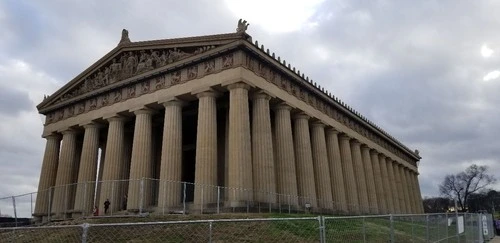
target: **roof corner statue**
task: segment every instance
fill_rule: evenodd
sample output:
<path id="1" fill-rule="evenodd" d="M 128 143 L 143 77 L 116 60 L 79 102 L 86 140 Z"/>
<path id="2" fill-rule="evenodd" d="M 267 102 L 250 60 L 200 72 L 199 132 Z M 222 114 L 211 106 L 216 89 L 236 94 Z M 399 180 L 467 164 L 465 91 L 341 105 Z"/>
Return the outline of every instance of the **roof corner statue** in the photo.
<path id="1" fill-rule="evenodd" d="M 125 43 L 129 43 L 131 42 L 129 38 L 129 33 L 127 29 L 124 29 L 122 30 L 121 39 L 118 45 L 125 44 Z"/>
<path id="2" fill-rule="evenodd" d="M 238 33 L 245 33 L 247 29 L 250 24 L 245 20 L 241 19 L 239 19 L 238 24 L 236 31 Z"/>
<path id="3" fill-rule="evenodd" d="M 201 36 L 131 42 L 128 31 L 124 28 L 118 45 L 37 106 L 40 113 L 46 115 L 43 133 L 46 143 L 34 213 L 38 221 L 90 216 L 94 208 L 109 215 L 144 212 L 168 213 L 187 210 L 191 213 L 220 212 L 238 212 L 287 209 L 296 212 L 335 212 L 349 214 L 423 213 L 418 181 L 419 153 L 408 148 L 289 64 L 257 42 L 253 43 L 246 31 L 249 25 L 247 21 L 239 19 L 236 32 Z"/>

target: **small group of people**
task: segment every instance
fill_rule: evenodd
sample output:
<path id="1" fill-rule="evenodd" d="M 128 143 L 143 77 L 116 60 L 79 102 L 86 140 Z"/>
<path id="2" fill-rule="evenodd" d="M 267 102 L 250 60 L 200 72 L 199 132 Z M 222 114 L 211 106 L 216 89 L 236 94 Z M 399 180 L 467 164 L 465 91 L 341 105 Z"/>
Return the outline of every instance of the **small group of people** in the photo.
<path id="1" fill-rule="evenodd" d="M 109 200 L 110 199 L 106 199 L 106 201 L 104 203 L 104 214 L 107 215 L 109 208 L 110 204 L 111 204 Z M 99 216 L 99 210 L 98 206 L 95 206 L 93 212 L 93 216 Z"/>

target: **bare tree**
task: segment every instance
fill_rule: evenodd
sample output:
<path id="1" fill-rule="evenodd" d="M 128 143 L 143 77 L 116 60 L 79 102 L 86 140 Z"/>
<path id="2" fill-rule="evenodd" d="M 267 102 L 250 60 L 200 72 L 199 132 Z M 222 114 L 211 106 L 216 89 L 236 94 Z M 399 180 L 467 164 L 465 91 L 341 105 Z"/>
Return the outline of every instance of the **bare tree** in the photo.
<path id="1" fill-rule="evenodd" d="M 487 174 L 488 166 L 478 166 L 475 164 L 469 166 L 466 170 L 455 175 L 447 175 L 444 180 L 439 187 L 440 192 L 442 195 L 452 199 L 456 198 L 458 202 L 458 206 L 464 210 L 465 210 L 468 203 L 469 196 L 473 193 L 478 193 L 485 189 L 496 181 L 493 175 Z"/>

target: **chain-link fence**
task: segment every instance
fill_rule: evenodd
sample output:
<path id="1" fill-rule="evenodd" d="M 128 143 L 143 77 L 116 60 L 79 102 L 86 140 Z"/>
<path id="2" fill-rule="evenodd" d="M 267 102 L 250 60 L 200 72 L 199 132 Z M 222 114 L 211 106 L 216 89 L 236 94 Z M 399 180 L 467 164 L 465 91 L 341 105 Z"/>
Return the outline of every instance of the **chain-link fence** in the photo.
<path id="1" fill-rule="evenodd" d="M 119 223 L 67 225 L 62 226 L 22 227 L 0 228 L 0 242 L 150 242 L 472 242 L 483 242 L 493 238 L 491 215 L 475 214 L 429 214 L 427 215 L 393 215 L 330 217 L 323 216 L 309 217 L 230 219 L 194 220 L 158 222 L 141 222 Z"/>
<path id="2" fill-rule="evenodd" d="M 122 180 L 76 183 L 52 187 L 38 193 L 38 199 L 35 194 L 28 194 L 31 198 L 23 196 L 22 201 L 26 203 L 21 209 L 17 202 L 17 212 L 22 211 L 24 215 L 34 215 L 38 221 L 47 222 L 54 220 L 72 219 L 98 215 L 103 216 L 111 216 L 132 213 L 154 213 L 163 215 L 173 213 L 212 213 L 245 212 L 303 214 L 307 213 L 340 215 L 357 214 L 380 214 L 391 213 L 398 214 L 410 212 L 397 211 L 394 209 L 382 212 L 377 207 L 369 207 L 364 208 L 359 205 L 353 205 L 316 198 L 303 197 L 295 195 L 280 194 L 275 192 L 266 192 L 237 188 L 209 185 L 203 185 L 187 182 L 170 181 L 144 178 L 136 180 Z M 12 197 L 0 199 L 0 208 L 3 204 L 11 206 Z M 421 208 L 413 208 L 411 212 L 419 212 Z M 356 209 L 356 212 L 347 212 L 346 209 Z M 14 196 L 15 200 L 19 201 L 20 196 Z M 8 207 L 9 213 L 14 210 Z M 8 200 L 7 204 L 1 200 Z"/>

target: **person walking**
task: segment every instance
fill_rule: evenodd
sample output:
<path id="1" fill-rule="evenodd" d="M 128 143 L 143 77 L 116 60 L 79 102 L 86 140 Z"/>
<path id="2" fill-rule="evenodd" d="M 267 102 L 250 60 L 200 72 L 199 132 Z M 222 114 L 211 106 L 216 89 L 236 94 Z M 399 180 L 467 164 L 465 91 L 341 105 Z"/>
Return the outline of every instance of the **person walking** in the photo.
<path id="1" fill-rule="evenodd" d="M 110 203 L 109 199 L 106 199 L 105 203 L 104 201 L 104 206 L 105 214 L 107 214 L 110 204 Z"/>

